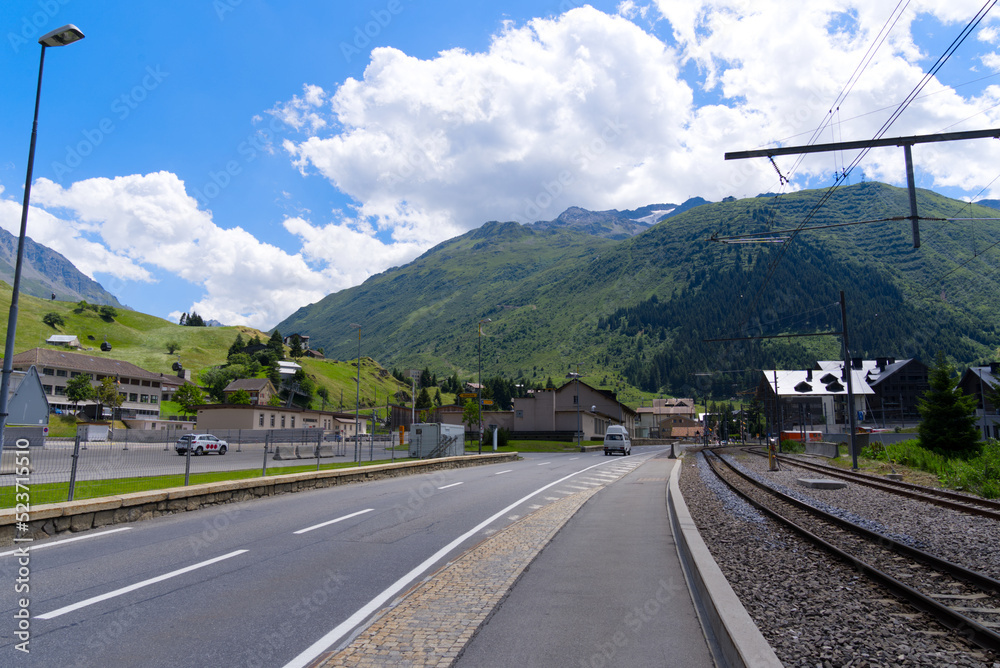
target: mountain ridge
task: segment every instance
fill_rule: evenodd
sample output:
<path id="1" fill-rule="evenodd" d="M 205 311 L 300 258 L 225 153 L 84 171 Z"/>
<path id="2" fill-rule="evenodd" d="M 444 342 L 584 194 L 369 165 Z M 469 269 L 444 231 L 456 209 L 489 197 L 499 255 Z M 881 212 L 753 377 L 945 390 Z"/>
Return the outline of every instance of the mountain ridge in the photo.
<path id="1" fill-rule="evenodd" d="M 711 238 L 796 228 L 826 192 L 820 190 L 699 204 L 623 239 L 608 238 L 622 221 L 622 212 L 572 211 L 561 227 L 494 222 L 445 242 L 410 263 L 300 309 L 277 325 L 278 330 L 308 333 L 327 353 L 346 358 L 356 354 L 357 337 L 348 323 L 362 323 L 362 353 L 395 365 L 476 376 L 481 342 L 484 374 L 536 380 L 563 376 L 579 362 L 595 384 L 617 388 L 634 387 L 649 392 L 698 393 L 697 373 L 768 368 L 780 364 L 800 366 L 818 358 L 839 357 L 837 339 L 826 337 L 719 344 L 707 339 L 838 330 L 839 308 L 833 308 L 840 290 L 847 292 L 853 355 L 931 358 L 938 347 L 963 365 L 994 356 L 1000 339 L 989 303 L 1000 295 L 1000 282 L 991 275 L 974 277 L 959 265 L 969 254 L 973 222 L 924 222 L 922 249 L 913 250 L 907 222 L 884 222 L 800 233 L 790 244 L 714 244 Z M 908 208 L 907 191 L 877 182 L 840 187 L 810 223 L 838 225 L 905 215 Z M 989 211 L 919 189 L 920 212 L 929 218 L 991 216 Z M 996 222 L 978 221 L 980 235 L 1000 232 Z M 723 391 L 724 379 L 713 379 L 713 391 Z M 479 340 L 477 322 L 490 318 Z"/>

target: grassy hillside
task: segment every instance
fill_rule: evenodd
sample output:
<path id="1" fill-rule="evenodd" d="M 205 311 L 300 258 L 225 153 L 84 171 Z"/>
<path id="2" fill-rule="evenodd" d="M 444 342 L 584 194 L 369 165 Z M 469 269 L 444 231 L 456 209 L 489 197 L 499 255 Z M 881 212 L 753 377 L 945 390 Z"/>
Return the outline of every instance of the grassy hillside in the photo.
<path id="1" fill-rule="evenodd" d="M 172 364 L 179 360 L 186 369 L 190 369 L 196 383 L 201 372 L 211 367 L 225 364 L 228 350 L 239 332 L 247 342 L 255 335 L 266 341 L 270 335 L 248 327 L 186 327 L 157 317 L 123 309 L 110 322 L 90 309 L 80 309 L 76 303 L 45 300 L 21 293 L 15 350 L 16 354 L 35 347 L 47 347 L 44 341 L 54 334 L 76 335 L 87 352 L 93 355 L 126 361 L 152 372 L 172 374 Z M 357 370 L 353 358 L 343 362 L 303 358 L 300 362 L 307 374 L 313 377 L 318 387 L 326 387 L 334 408 L 340 408 L 340 395 L 344 394 L 344 407 L 351 409 L 355 407 Z M 405 389 L 405 397 L 409 397 L 409 390 L 371 359 L 362 358 L 361 406 L 384 406 L 386 397 Z M 3 336 L 6 336 L 6 317 L 10 306 L 11 286 L 0 281 L 0 309 L 3 315 Z M 64 325 L 55 328 L 45 324 L 42 319 L 50 312 L 63 317 Z M 168 353 L 167 345 L 172 341 L 179 346 L 174 354 Z M 110 352 L 102 352 L 100 346 L 105 340 L 113 347 Z M 313 407 L 320 408 L 322 403 L 317 398 Z"/>
<path id="2" fill-rule="evenodd" d="M 906 191 L 876 182 L 840 188 L 820 207 L 823 190 L 706 204 L 674 216 L 629 239 L 614 241 L 556 228 L 540 231 L 510 223 L 492 223 L 444 243 L 404 267 L 393 269 L 297 311 L 277 327 L 305 333 L 332 354 L 348 354 L 356 342 L 348 323 L 363 323 L 363 351 L 389 366 L 424 368 L 469 379 L 477 376 L 479 355 L 478 320 L 490 317 L 481 337 L 483 374 L 544 381 L 550 375 L 557 383 L 578 364 L 589 382 L 604 387 L 693 395 L 745 390 L 753 369 L 811 364 L 815 359 L 839 357 L 840 343 L 835 337 L 786 339 L 720 344 L 705 339 L 840 330 L 839 291 L 846 292 L 853 355 L 931 358 L 940 349 L 961 365 L 995 357 L 1000 344 L 995 305 L 1000 297 L 1000 280 L 987 256 L 961 266 L 1000 235 L 995 210 L 970 205 L 927 191 L 918 191 L 923 246 L 912 248 Z M 711 241 L 712 237 L 790 229 L 802 225 L 844 225 L 802 233 L 786 244 L 724 244 Z M 705 371 L 729 374 L 704 380 Z M 852 224 L 896 217 L 879 223 Z"/>

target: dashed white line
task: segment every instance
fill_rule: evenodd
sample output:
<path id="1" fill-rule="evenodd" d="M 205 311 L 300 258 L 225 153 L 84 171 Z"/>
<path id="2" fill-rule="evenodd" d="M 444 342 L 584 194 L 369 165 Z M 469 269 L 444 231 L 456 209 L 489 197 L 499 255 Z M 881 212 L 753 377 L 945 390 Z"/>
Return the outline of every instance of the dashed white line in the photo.
<path id="1" fill-rule="evenodd" d="M 493 475 L 499 475 L 511 472 L 513 470 L 505 470 L 496 473 Z"/>
<path id="2" fill-rule="evenodd" d="M 547 462 L 545 462 L 537 464 L 537 466 L 542 466 L 546 465 L 551 464 L 551 461 Z"/>
<path id="3" fill-rule="evenodd" d="M 34 552 L 41 549 L 87 539 L 104 536 L 110 534 L 129 530 L 133 527 L 122 527 L 101 532 L 79 536 L 51 542 L 31 546 L 29 551 Z M 17 549 L 0 553 L 0 557 L 7 556 L 18 553 Z"/>
<path id="4" fill-rule="evenodd" d="M 119 596 L 156 583 L 181 575 L 242 554 L 248 551 L 244 549 L 235 551 L 197 564 L 180 569 L 104 594 L 46 613 L 37 616 L 38 619 L 51 619 L 93 604 Z"/>
<path id="5" fill-rule="evenodd" d="M 331 520 L 293 532 L 296 535 L 301 534 L 333 524 L 351 518 L 373 511 L 375 509 L 367 509 L 360 511 Z"/>
<path id="6" fill-rule="evenodd" d="M 460 485 L 464 484 L 464 482 L 458 482 L 440 487 L 438 487 L 438 490 L 443 490 Z"/>
<path id="7" fill-rule="evenodd" d="M 286 664 L 284 668 L 305 668 L 323 652 L 380 609 L 397 594 L 412 583 L 416 578 L 425 573 L 428 569 L 470 537 L 476 534 L 510 511 L 533 497 L 562 483 L 567 479 L 585 472 L 601 464 L 597 464 L 566 476 L 547 484 L 519 499 L 481 522 L 470 530 L 454 539 L 411 570 L 315 642 Z"/>

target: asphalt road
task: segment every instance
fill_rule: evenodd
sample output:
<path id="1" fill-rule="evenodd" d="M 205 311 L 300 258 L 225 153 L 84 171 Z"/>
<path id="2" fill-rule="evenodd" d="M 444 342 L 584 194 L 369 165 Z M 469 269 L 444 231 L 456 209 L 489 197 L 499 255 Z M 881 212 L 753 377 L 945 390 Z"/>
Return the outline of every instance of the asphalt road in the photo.
<path id="1" fill-rule="evenodd" d="M 173 442 L 151 444 L 102 442 L 89 444 L 79 451 L 77 481 L 101 480 L 127 477 L 184 474 L 187 457 L 177 455 Z M 210 454 L 191 457 L 191 473 L 218 471 L 262 470 L 265 462 L 264 444 L 260 443 L 232 444 L 226 455 Z M 74 449 L 72 443 L 58 442 L 48 444 L 43 448 L 30 448 L 33 483 L 66 482 L 70 479 Z M 385 442 L 377 442 L 373 445 L 363 441 L 360 448 L 360 461 L 385 460 L 408 457 L 406 451 L 385 449 Z M 338 456 L 321 458 L 321 463 L 355 461 L 355 447 L 353 443 L 327 443 Z M 275 460 L 273 450 L 265 456 L 267 469 L 316 464 L 316 458 Z M 7 448 L 3 457 L 3 472 L 11 470 L 14 452 Z M 13 476 L 0 474 L 0 486 L 13 485 Z"/>
<path id="2" fill-rule="evenodd" d="M 588 469 L 618 461 L 600 453 L 526 455 L 522 461 L 331 488 L 223 506 L 74 535 L 77 540 L 56 539 L 32 544 L 27 560 L 16 554 L 0 554 L 0 666 L 302 666 L 322 651 L 341 644 L 374 613 L 456 555 L 540 505 L 543 491 Z M 29 655 L 16 650 L 21 597 L 29 599 Z M 18 579 L 25 580 L 30 590 L 15 594 Z"/>

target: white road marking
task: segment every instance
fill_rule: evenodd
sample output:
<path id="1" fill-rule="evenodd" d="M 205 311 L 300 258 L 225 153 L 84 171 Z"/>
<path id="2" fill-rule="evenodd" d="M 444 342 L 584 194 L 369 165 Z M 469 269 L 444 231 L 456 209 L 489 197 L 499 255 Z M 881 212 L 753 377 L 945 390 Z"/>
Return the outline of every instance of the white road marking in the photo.
<path id="1" fill-rule="evenodd" d="M 498 519 L 535 496 L 567 480 L 603 464 L 595 464 L 545 485 L 507 506 L 456 538 L 419 564 L 359 609 L 347 619 L 332 629 L 289 662 L 283 668 L 305 668 L 322 653 L 344 637 L 375 612 L 379 610 L 398 593 L 406 589 L 414 581 L 430 568 L 469 538 L 477 534 Z"/>
<path id="2" fill-rule="evenodd" d="M 301 534 L 333 524 L 351 518 L 373 511 L 375 509 L 367 509 L 360 511 L 318 524 L 293 532 L 296 535 Z"/>
<path id="3" fill-rule="evenodd" d="M 235 551 L 221 556 L 131 585 L 55 610 L 51 612 L 38 615 L 36 619 L 51 619 L 93 604 L 119 596 L 139 589 L 213 564 L 242 554 L 248 551 L 244 549 Z"/>
<path id="4" fill-rule="evenodd" d="M 66 544 L 77 541 L 103 536 L 114 533 L 130 530 L 133 527 L 124 527 L 96 533 L 88 534 L 51 542 L 45 543 L 38 545 L 30 544 L 30 552 L 34 552 L 41 549 L 53 546 Z M 18 553 L 17 549 L 0 553 L 0 557 L 7 556 Z"/>
<path id="5" fill-rule="evenodd" d="M 445 486 L 439 487 L 438 490 L 443 490 L 463 484 L 465 483 L 463 482 L 457 482 Z"/>
<path id="6" fill-rule="evenodd" d="M 506 470 L 495 473 L 494 475 L 499 475 L 507 473 L 513 471 L 511 470 Z"/>
<path id="7" fill-rule="evenodd" d="M 570 458 L 569 461 L 572 461 L 577 460 L 580 458 L 578 457 L 572 457 L 574 458 Z"/>
<path id="8" fill-rule="evenodd" d="M 551 464 L 551 461 L 547 462 L 545 462 L 537 464 L 537 466 L 542 466 L 546 465 Z"/>

